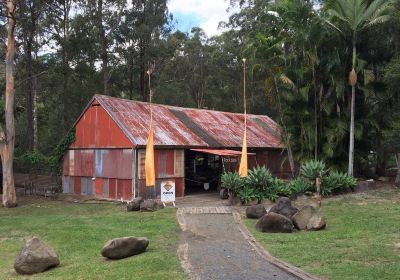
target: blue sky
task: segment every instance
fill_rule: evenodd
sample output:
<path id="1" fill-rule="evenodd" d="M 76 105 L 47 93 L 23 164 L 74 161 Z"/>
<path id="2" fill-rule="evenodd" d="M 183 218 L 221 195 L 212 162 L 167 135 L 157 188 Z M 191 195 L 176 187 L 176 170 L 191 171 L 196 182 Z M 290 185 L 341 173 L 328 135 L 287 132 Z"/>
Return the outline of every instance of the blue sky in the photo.
<path id="1" fill-rule="evenodd" d="M 220 21 L 227 21 L 231 12 L 227 12 L 229 5 L 229 0 L 169 0 L 168 5 L 168 9 L 174 16 L 174 18 L 177 22 L 177 29 L 188 33 L 192 27 L 200 26 L 208 36 L 219 35 L 223 31 L 218 29 L 218 25 Z"/>

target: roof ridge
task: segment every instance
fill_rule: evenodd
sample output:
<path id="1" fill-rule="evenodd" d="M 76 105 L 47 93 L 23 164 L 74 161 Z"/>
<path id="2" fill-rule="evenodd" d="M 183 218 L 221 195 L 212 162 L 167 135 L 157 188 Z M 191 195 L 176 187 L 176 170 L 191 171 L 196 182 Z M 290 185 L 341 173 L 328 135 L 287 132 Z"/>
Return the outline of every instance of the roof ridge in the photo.
<path id="1" fill-rule="evenodd" d="M 163 104 L 156 103 L 152 103 L 153 106 L 158 106 L 165 107 L 171 109 L 177 108 L 175 109 L 191 110 L 202 111 L 215 112 L 227 114 L 242 115 L 244 115 L 244 113 L 239 113 L 224 111 L 208 109 L 197 108 L 193 108 L 178 106 Z M 151 103 L 142 101 L 122 98 L 104 95 L 99 94 L 95 94 L 95 97 L 106 98 L 116 99 L 121 100 L 127 102 L 137 103 L 149 105 Z M 249 116 L 262 117 L 266 117 L 272 121 L 276 123 L 276 122 L 266 115 L 254 114 L 249 114 L 250 113 L 246 114 Z"/>

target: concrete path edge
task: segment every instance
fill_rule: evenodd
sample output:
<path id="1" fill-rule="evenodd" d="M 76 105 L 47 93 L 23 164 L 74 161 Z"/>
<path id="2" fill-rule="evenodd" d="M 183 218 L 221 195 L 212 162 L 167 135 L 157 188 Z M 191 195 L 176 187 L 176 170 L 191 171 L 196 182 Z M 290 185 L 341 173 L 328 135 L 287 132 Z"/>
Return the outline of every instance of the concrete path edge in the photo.
<path id="1" fill-rule="evenodd" d="M 244 224 L 242 220 L 241 215 L 235 209 L 233 212 L 234 220 L 238 223 L 240 231 L 249 244 L 262 256 L 269 262 L 277 267 L 298 278 L 304 280 L 320 280 L 322 279 L 307 273 L 300 269 L 283 261 L 272 256 L 254 237 Z"/>
<path id="2" fill-rule="evenodd" d="M 266 259 L 269 263 L 298 278 L 304 280 L 320 280 L 322 279 L 305 272 L 298 268 L 274 257 L 255 239 L 251 233 L 243 223 L 241 216 L 236 210 L 233 210 L 232 213 L 235 221 L 238 225 L 240 231 L 246 241 L 256 250 L 258 254 Z M 196 280 L 193 277 L 191 264 L 188 259 L 188 243 L 180 243 L 178 247 L 177 253 L 180 260 L 182 268 L 191 280 Z M 187 230 L 187 227 L 182 208 L 179 208 L 176 213 L 178 223 L 183 233 Z"/>

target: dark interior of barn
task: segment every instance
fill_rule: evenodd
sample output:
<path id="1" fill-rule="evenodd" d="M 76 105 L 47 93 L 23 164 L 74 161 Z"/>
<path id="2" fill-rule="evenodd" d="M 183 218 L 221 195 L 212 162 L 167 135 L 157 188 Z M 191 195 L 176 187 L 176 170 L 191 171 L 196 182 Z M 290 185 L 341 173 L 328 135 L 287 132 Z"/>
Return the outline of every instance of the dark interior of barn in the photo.
<path id="1" fill-rule="evenodd" d="M 185 194 L 191 194 L 203 192 L 214 192 L 218 191 L 221 175 L 223 171 L 222 165 L 221 156 L 217 155 L 199 152 L 190 150 L 185 150 Z"/>

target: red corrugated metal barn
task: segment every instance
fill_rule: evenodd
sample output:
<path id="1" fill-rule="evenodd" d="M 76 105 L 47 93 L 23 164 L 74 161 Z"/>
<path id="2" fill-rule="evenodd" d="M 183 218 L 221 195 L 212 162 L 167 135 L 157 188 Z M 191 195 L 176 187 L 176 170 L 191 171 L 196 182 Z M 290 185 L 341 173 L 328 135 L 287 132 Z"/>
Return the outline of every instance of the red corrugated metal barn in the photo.
<path id="1" fill-rule="evenodd" d="M 150 109 L 147 103 L 115 98 L 101 95 L 95 95 L 83 112 L 75 124 L 76 140 L 65 154 L 63 172 L 63 192 L 113 199 L 131 200 L 136 195 L 151 199 L 160 195 L 160 185 L 163 180 L 175 180 L 176 196 L 180 197 L 187 193 L 200 191 L 206 189 L 217 189 L 221 172 L 237 169 L 240 158 L 240 151 L 242 143 L 244 115 L 240 114 L 209 110 L 185 108 L 153 104 L 155 130 L 154 135 L 156 178 L 156 188 L 145 188 L 144 158 L 150 119 Z M 289 172 L 288 164 L 284 163 L 278 125 L 267 116 L 255 115 L 248 115 L 247 124 L 247 142 L 249 153 L 249 166 L 266 165 L 276 176 L 285 177 Z"/>

